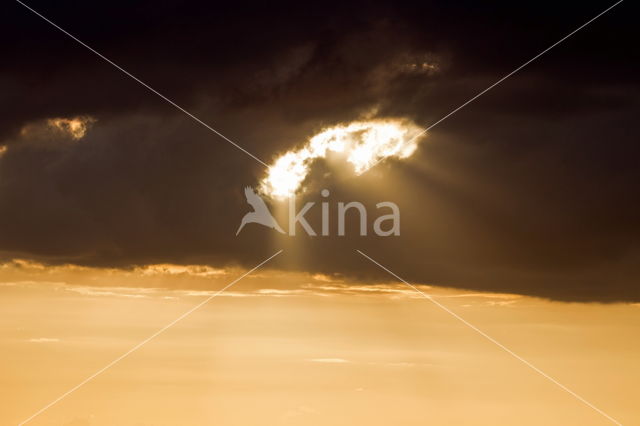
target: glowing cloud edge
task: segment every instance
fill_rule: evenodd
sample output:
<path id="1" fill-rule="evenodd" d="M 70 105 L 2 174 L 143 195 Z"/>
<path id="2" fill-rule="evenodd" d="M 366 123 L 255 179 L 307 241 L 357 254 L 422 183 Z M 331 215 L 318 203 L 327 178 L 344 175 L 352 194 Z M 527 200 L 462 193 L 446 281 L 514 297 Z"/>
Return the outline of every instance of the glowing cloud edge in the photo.
<path id="1" fill-rule="evenodd" d="M 331 152 L 344 154 L 347 162 L 353 166 L 355 174 L 360 175 L 378 163 L 388 158 L 404 159 L 410 157 L 415 151 L 423 130 L 408 119 L 389 118 L 353 121 L 325 128 L 307 140 L 306 144 L 298 149 L 288 151 L 281 155 L 269 166 L 266 176 L 260 181 L 259 190 L 264 195 L 278 199 L 284 199 L 300 191 L 314 161 L 326 157 Z"/>

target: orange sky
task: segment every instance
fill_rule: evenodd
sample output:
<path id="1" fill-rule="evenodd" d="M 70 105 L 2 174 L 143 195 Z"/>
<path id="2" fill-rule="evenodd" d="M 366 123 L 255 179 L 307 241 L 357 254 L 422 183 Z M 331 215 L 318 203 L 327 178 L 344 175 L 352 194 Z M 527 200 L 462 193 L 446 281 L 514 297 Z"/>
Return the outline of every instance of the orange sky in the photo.
<path id="1" fill-rule="evenodd" d="M 215 299 L 30 422 L 34 425 L 162 425 L 185 424 L 245 425 L 255 424 L 286 425 L 403 425 L 446 424 L 471 425 L 608 424 L 606 419 L 403 285 L 355 286 L 326 277 L 258 271 Z M 0 330 L 1 424 L 16 424 L 123 353 L 238 276 L 242 271 L 156 266 L 127 272 L 73 267 L 48 268 L 25 262 L 5 264 L 0 271 Z M 513 295 L 462 292 L 427 286 L 422 289 L 439 296 L 438 300 L 625 425 L 640 423 L 637 401 L 640 305 L 567 304 Z"/>

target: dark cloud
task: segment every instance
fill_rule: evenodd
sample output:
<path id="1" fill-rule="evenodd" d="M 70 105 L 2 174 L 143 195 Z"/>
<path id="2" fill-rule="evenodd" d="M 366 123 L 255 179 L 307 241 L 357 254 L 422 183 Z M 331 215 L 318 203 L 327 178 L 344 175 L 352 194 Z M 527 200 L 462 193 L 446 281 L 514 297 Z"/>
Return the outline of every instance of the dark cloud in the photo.
<path id="1" fill-rule="evenodd" d="M 263 167 L 15 2 L 2 5 L 3 65 L 0 71 L 0 138 L 7 149 L 0 158 L 0 250 L 7 258 L 19 256 L 50 262 L 126 267 L 142 263 L 176 262 L 254 265 L 283 245 L 287 251 L 276 267 L 341 274 L 364 280 L 387 279 L 385 273 L 354 252 L 359 248 L 407 279 L 463 288 L 523 293 L 564 300 L 601 301 L 640 300 L 639 275 L 638 124 L 639 96 L 631 4 L 623 4 L 432 130 L 414 157 L 405 162 L 384 163 L 360 177 L 345 176 L 323 163 L 316 165 L 305 200 L 320 202 L 319 189 L 330 188 L 330 201 L 364 201 L 374 219 L 376 202 L 389 200 L 401 205 L 403 234 L 399 237 L 278 237 L 270 230 L 255 227 L 233 236 L 246 209 L 241 188 L 258 183 Z M 149 2 L 30 2 L 31 6 L 267 162 L 325 126 L 369 115 L 408 118 L 427 126 L 607 7 L 599 1 L 576 5 L 540 2 L 533 4 L 458 2 L 385 3 L 381 2 L 322 3 L 232 4 Z M 48 118 L 86 115 L 98 119 L 84 138 L 75 141 L 59 133 L 20 132 L 26 127 L 37 128 Z"/>

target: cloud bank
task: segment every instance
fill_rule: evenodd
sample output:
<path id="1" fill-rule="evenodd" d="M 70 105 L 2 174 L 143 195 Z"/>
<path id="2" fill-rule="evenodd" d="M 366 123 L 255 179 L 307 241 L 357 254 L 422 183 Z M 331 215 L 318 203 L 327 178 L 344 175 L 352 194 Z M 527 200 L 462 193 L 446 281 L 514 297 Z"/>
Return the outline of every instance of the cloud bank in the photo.
<path id="1" fill-rule="evenodd" d="M 259 183 L 265 172 L 262 166 L 157 97 L 19 5 L 7 5 L 1 32 L 15 42 L 2 45 L 0 143 L 0 251 L 4 259 L 27 258 L 46 263 L 126 268 L 165 264 L 251 267 L 284 245 L 292 255 L 273 264 L 282 269 L 348 276 L 367 284 L 390 278 L 353 251 L 359 248 L 410 281 L 478 290 L 527 294 L 565 300 L 598 301 L 639 301 L 640 240 L 637 157 L 638 63 L 627 55 L 633 49 L 632 20 L 624 4 L 482 98 L 434 128 L 409 159 L 382 163 L 358 176 L 318 159 L 309 169 L 306 200 L 318 199 L 319 188 L 330 188 L 332 201 L 396 202 L 402 210 L 402 236 L 391 238 L 361 237 L 276 239 L 268 230 L 254 228 L 236 238 L 233 233 L 246 210 L 241 188 Z M 32 6 L 268 163 L 327 128 L 362 119 L 404 119 L 426 127 L 600 11 L 601 5 L 585 3 L 578 8 L 554 4 L 551 18 L 548 3 L 520 6 L 505 2 L 461 7 L 427 2 L 416 5 L 376 2 L 324 5 L 332 13 L 323 17 L 304 4 L 219 6 L 108 2 L 93 4 L 31 2 Z M 72 124 L 79 116 L 96 120 L 83 127 Z"/>

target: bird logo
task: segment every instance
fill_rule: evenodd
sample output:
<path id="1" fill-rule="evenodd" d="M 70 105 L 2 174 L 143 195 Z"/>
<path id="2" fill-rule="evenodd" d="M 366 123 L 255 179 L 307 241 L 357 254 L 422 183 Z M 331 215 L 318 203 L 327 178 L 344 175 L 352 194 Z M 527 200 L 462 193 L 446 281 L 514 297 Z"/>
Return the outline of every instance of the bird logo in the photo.
<path id="1" fill-rule="evenodd" d="M 247 202 L 253 209 L 253 211 L 245 214 L 236 233 L 236 237 L 247 223 L 257 223 L 276 230 L 281 233 L 285 233 L 272 215 L 263 199 L 258 195 L 257 195 L 251 187 L 245 187 L 244 191 Z"/>

